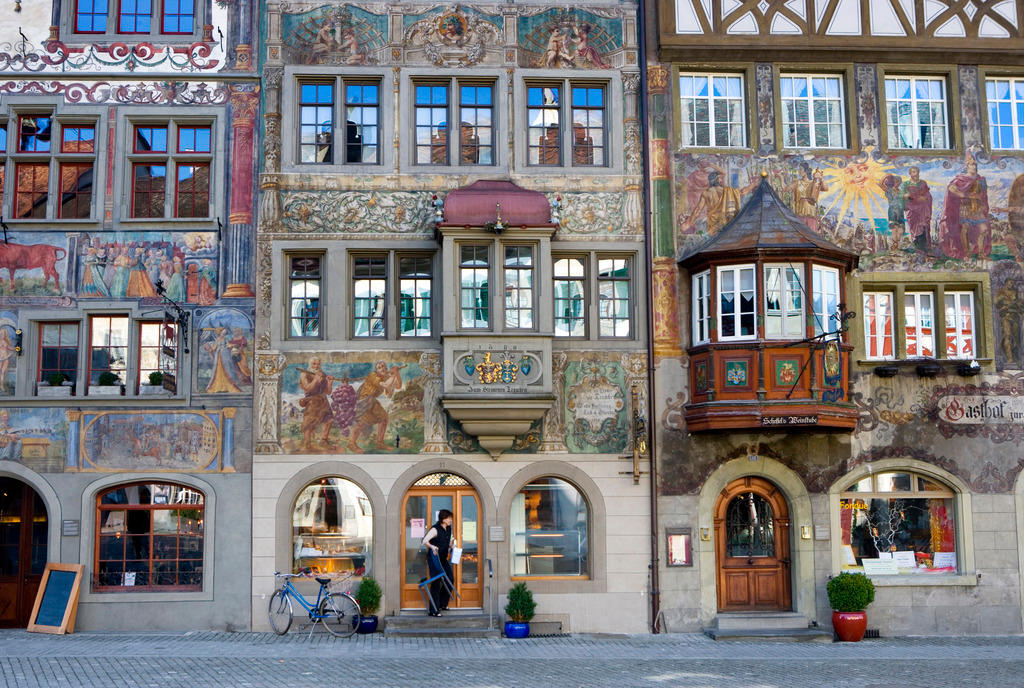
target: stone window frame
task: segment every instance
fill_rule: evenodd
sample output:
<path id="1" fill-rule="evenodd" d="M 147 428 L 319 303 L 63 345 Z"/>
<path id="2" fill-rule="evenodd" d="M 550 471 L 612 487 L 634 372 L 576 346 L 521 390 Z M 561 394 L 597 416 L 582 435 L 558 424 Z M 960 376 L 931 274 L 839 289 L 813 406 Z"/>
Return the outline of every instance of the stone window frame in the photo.
<path id="1" fill-rule="evenodd" d="M 497 524 L 504 526 L 509 536 L 509 542 L 492 543 L 501 548 L 495 553 L 499 566 L 499 574 L 504 572 L 503 581 L 508 581 L 510 586 L 522 578 L 511 576 L 511 508 L 514 500 L 524 486 L 540 477 L 553 477 L 569 482 L 581 492 L 588 506 L 590 548 L 588 554 L 590 561 L 589 577 L 555 578 L 530 578 L 528 585 L 537 594 L 601 593 L 607 591 L 608 570 L 607 565 L 607 524 L 608 514 L 603 494 L 599 487 L 586 472 L 567 462 L 548 460 L 535 462 L 519 470 L 507 480 L 501 492 L 497 506 Z"/>
<path id="2" fill-rule="evenodd" d="M 959 83 L 958 74 L 956 68 L 943 68 L 934 66 L 879 64 L 877 70 L 880 150 L 895 156 L 904 155 L 927 156 L 945 156 L 962 154 L 963 147 L 960 112 Z M 908 77 L 927 79 L 942 79 L 945 85 L 945 109 L 947 120 L 947 146 L 943 148 L 895 147 L 889 145 L 888 134 L 888 103 L 886 93 L 886 79 Z"/>
<path id="3" fill-rule="evenodd" d="M 859 153 L 859 127 L 857 127 L 854 73 L 852 64 L 821 63 L 817 64 L 784 62 L 774 64 L 773 87 L 773 106 L 776 115 L 775 119 L 776 139 L 780 151 L 793 152 L 819 151 L 833 155 L 854 155 Z M 781 79 L 788 76 L 816 76 L 816 75 L 836 77 L 840 80 L 842 91 L 844 145 L 833 147 L 806 147 L 786 145 L 783 117 L 783 106 L 781 88 Z"/>
<path id="4" fill-rule="evenodd" d="M 754 67 L 753 63 L 742 63 L 728 68 L 720 66 L 694 64 L 690 65 L 678 65 L 673 70 L 672 92 L 673 103 L 679 104 L 680 114 L 674 117 L 673 122 L 677 134 L 678 150 L 693 153 L 704 151 L 726 151 L 731 154 L 746 153 L 753 152 L 756 137 L 755 130 L 757 123 L 751 104 L 756 103 Z M 690 146 L 683 145 L 683 123 L 681 111 L 682 94 L 679 80 L 685 76 L 738 76 L 742 79 L 741 89 L 744 117 L 743 127 L 744 141 L 742 145 L 730 146 L 717 145 L 711 146 L 694 145 Z"/>
<path id="5" fill-rule="evenodd" d="M 126 603 L 153 602 L 212 602 L 214 598 L 214 576 L 217 544 L 214 536 L 217 532 L 217 493 L 212 484 L 194 474 L 182 473 L 169 474 L 150 471 L 111 474 L 100 477 L 83 490 L 81 506 L 81 534 L 79 548 L 79 561 L 85 563 L 88 585 L 82 587 L 81 602 Z M 98 534 L 96 530 L 97 510 L 97 499 L 100 494 L 119 485 L 126 485 L 134 483 L 162 483 L 173 482 L 198 491 L 204 495 L 204 531 L 203 580 L 200 591 L 150 591 L 142 592 L 120 591 L 95 591 L 92 584 Z"/>
<path id="6" fill-rule="evenodd" d="M 501 124 L 499 102 L 499 91 L 497 82 L 494 78 L 480 77 L 475 76 L 414 76 L 410 78 L 409 99 L 412 108 L 411 117 L 412 157 L 410 164 L 426 173 L 430 170 L 438 168 L 463 167 L 469 169 L 489 169 L 497 165 L 499 147 L 498 143 Z M 489 87 L 492 94 L 491 109 L 491 163 L 473 163 L 463 162 L 462 151 L 462 87 Z M 446 117 L 445 158 L 445 162 L 420 162 L 418 158 L 421 145 L 418 141 L 418 112 L 421 107 L 436 107 L 433 103 L 426 105 L 416 102 L 416 92 L 419 87 L 441 86 L 447 89 L 445 103 Z M 452 121 L 458 121 L 458 136 L 452 136 Z M 467 104 L 466 108 L 474 107 Z"/>
<path id="7" fill-rule="evenodd" d="M 872 581 L 876 587 L 947 586 L 978 586 L 974 545 L 974 523 L 972 507 L 972 494 L 968 485 L 954 475 L 927 462 L 908 458 L 890 458 L 863 464 L 836 479 L 828 489 L 828 514 L 830 533 L 831 570 L 834 576 L 843 570 L 843 551 L 841 539 L 840 508 L 841 496 L 848 487 L 857 481 L 873 474 L 894 471 L 908 471 L 941 483 L 953 490 L 954 514 L 956 525 L 956 541 L 959 572 L 946 574 L 872 576 Z"/>
<path id="8" fill-rule="evenodd" d="M 79 0 L 57 0 L 60 14 L 60 36 L 64 43 L 71 45 L 89 44 L 119 41 L 157 41 L 162 44 L 172 44 L 189 45 L 193 43 L 211 39 L 205 33 L 205 27 L 211 24 L 212 0 L 194 0 L 193 30 L 187 33 L 163 32 L 164 7 L 167 0 L 152 0 L 151 29 L 146 32 L 122 32 L 118 30 L 121 0 L 107 0 L 106 27 L 103 32 L 77 32 L 77 10 Z"/>
<path id="9" fill-rule="evenodd" d="M 1024 153 L 1024 134 L 1020 134 L 1017 148 L 995 148 L 992 136 L 992 123 L 989 113 L 988 91 L 987 85 L 990 80 L 1010 80 L 1024 83 L 1024 72 L 1020 68 L 1012 69 L 1004 67 L 979 67 L 979 94 L 981 117 L 981 123 L 986 149 L 991 152 L 1000 155 L 1019 155 Z M 1024 120 L 1018 120 L 1018 125 L 1024 125 Z"/>
<path id="10" fill-rule="evenodd" d="M 353 246 L 348 249 L 348 259 L 346 263 L 346 287 L 349 291 L 346 301 L 350 309 L 348 321 L 348 338 L 355 341 L 372 342 L 407 340 L 424 342 L 434 340 L 438 329 L 439 308 L 438 299 L 438 261 L 437 252 L 418 249 L 407 249 L 400 246 L 390 246 L 372 249 Z M 430 313 L 431 331 L 429 335 L 402 335 L 400 328 L 400 262 L 402 258 L 429 258 L 431 269 L 431 296 Z M 355 336 L 355 267 L 355 260 L 361 258 L 378 258 L 385 257 L 385 293 L 384 334 L 380 336 L 365 335 Z"/>
<path id="11" fill-rule="evenodd" d="M 482 174 L 500 176 L 507 174 L 509 167 L 507 143 L 511 135 L 510 128 L 506 115 L 509 111 L 508 94 L 509 77 L 505 70 L 479 66 L 471 69 L 454 70 L 446 69 L 403 68 L 400 75 L 399 86 L 401 105 L 399 115 L 399 154 L 403 166 L 420 174 Z M 448 164 L 416 163 L 416 151 L 415 88 L 418 83 L 443 83 L 449 87 L 448 104 L 450 121 L 452 110 L 459 108 L 458 85 L 491 85 L 493 90 L 492 121 L 492 139 L 493 143 L 492 164 L 464 164 L 458 161 L 458 147 L 449 146 Z"/>
<path id="12" fill-rule="evenodd" d="M 590 176 L 623 175 L 624 171 L 624 100 L 621 71 L 615 70 L 588 70 L 584 73 L 544 69 L 522 69 L 517 71 L 513 84 L 513 101 L 516 105 L 513 143 L 515 159 L 514 171 L 531 176 L 585 175 Z M 571 86 L 576 83 L 583 85 L 602 85 L 605 90 L 605 150 L 606 162 L 602 165 L 571 165 L 572 151 L 570 131 L 565 128 L 566 122 L 571 128 Z M 535 85 L 552 84 L 560 84 L 569 98 L 563 97 L 561 124 L 561 165 L 529 164 L 527 128 L 528 88 Z"/>
<path id="13" fill-rule="evenodd" d="M 40 361 L 41 325 L 51 323 L 74 323 L 78 325 L 77 377 L 74 389 L 75 404 L 89 403 L 92 399 L 101 401 L 109 397 L 91 397 L 86 394 L 89 383 L 88 377 L 90 366 L 91 337 L 90 324 L 92 316 L 125 316 L 129 319 L 125 378 L 125 394 L 118 399 L 139 398 L 151 398 L 142 395 L 138 385 L 140 354 L 140 323 L 154 323 L 152 309 L 129 304 L 98 300 L 91 300 L 85 307 L 73 313 L 56 313 L 51 310 L 24 309 L 19 314 L 19 325 L 26 336 L 23 348 L 25 361 L 24 373 L 19 372 L 15 390 L 18 397 L 38 397 L 36 387 L 40 374 Z M 176 394 L 154 398 L 163 400 L 184 398 L 192 382 L 185 373 L 190 367 L 182 358 L 182 345 L 179 332 L 176 362 L 178 376 Z"/>
<path id="14" fill-rule="evenodd" d="M 50 97 L 8 96 L 0 106 L 0 127 L 6 128 L 6 151 L 0 152 L 0 171 L 4 179 L 0 193 L 0 213 L 8 224 L 23 223 L 34 231 L 50 227 L 55 224 L 82 225 L 97 224 L 100 219 L 101 195 L 105 187 L 107 172 L 100 153 L 108 148 L 105 108 L 94 106 L 67 105 L 62 97 Z M 48 113 L 60 125 L 91 125 L 94 129 L 94 150 L 93 154 L 65 153 L 61 151 L 62 136 L 53 141 L 48 152 L 18 152 L 18 125 L 20 116 Z M 41 161 L 48 160 L 50 168 L 46 218 L 15 218 L 16 163 Z M 60 218 L 60 165 L 64 162 L 86 161 L 93 162 L 93 182 L 90 218 Z"/>
<path id="15" fill-rule="evenodd" d="M 116 139 L 117 153 L 114 168 L 114 213 L 123 228 L 138 231 L 163 229 L 178 230 L 180 226 L 188 226 L 188 231 L 217 231 L 217 219 L 226 220 L 228 204 L 227 200 L 226 167 L 229 156 L 226 128 L 228 124 L 223 107 L 211 106 L 193 106 L 179 113 L 175 110 L 169 112 L 166 106 L 119 107 L 116 122 L 117 132 Z M 168 152 L 161 155 L 168 160 L 178 158 L 176 136 L 172 138 L 170 133 L 178 131 L 171 123 L 184 127 L 209 126 L 211 131 L 211 151 L 197 156 L 184 154 L 183 161 L 195 160 L 209 163 L 209 217 L 174 217 L 175 191 L 177 184 L 176 174 L 172 179 L 172 166 L 168 164 L 167 179 L 170 189 L 165 198 L 166 215 L 160 218 L 144 218 L 132 217 L 133 174 L 133 162 L 152 156 L 134 153 L 135 125 L 166 125 L 168 129 Z"/>
<path id="16" fill-rule="evenodd" d="M 347 66 L 340 70 L 338 66 L 318 65 L 290 65 L 285 67 L 281 88 L 282 132 L 287 132 L 281 138 L 281 172 L 304 174 L 390 174 L 394 163 L 393 130 L 395 99 L 392 94 L 391 81 L 387 70 L 376 67 Z M 346 80 L 363 83 L 376 82 L 379 89 L 378 122 L 378 159 L 376 163 L 344 163 L 339 142 L 344 142 L 343 128 L 339 126 L 344 101 L 342 88 Z M 301 163 L 300 133 L 301 111 L 299 102 L 301 83 L 318 83 L 332 82 L 335 88 L 332 109 L 334 139 L 333 143 L 335 163 Z"/>
<path id="17" fill-rule="evenodd" d="M 936 360 L 961 362 L 976 360 L 984 370 L 989 370 L 993 364 L 995 344 L 991 310 L 993 303 L 989 273 L 983 272 L 949 273 L 883 273 L 863 274 L 853 281 L 847 297 L 850 307 L 858 313 L 858 317 L 851 319 L 849 341 L 855 345 L 855 364 L 865 370 L 880 364 L 913 360 L 905 355 L 906 348 L 903 297 L 906 293 L 929 292 L 933 294 L 933 327 L 935 343 Z M 945 354 L 945 303 L 944 294 L 952 292 L 970 292 L 973 296 L 975 332 L 975 356 L 968 358 L 948 358 Z M 891 293 L 893 301 L 893 356 L 867 358 L 863 301 L 865 293 Z"/>

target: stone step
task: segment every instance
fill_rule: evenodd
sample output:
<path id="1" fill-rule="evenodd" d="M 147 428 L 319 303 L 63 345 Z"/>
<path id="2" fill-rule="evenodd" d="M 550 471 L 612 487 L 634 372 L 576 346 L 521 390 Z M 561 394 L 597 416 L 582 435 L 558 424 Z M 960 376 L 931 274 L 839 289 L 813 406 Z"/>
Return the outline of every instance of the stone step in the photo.
<path id="1" fill-rule="evenodd" d="M 807 629 L 810 625 L 806 616 L 793 612 L 722 612 L 717 615 L 711 627 L 717 631 L 775 629 L 791 629 L 795 630 Z"/>
<path id="2" fill-rule="evenodd" d="M 384 635 L 388 637 L 435 637 L 458 638 L 496 638 L 501 636 L 501 631 L 497 629 L 477 628 L 397 628 L 385 627 Z"/>
<path id="3" fill-rule="evenodd" d="M 716 641 L 756 641 L 760 640 L 769 641 L 824 642 L 833 642 L 834 638 L 833 633 L 816 628 L 795 629 L 791 628 L 773 629 L 739 629 L 723 630 L 712 628 L 704 628 L 704 634 Z"/>
<path id="4" fill-rule="evenodd" d="M 487 615 L 476 612 L 463 612 L 450 611 L 442 612 L 442 616 L 432 617 L 423 612 L 406 613 L 385 617 L 385 630 L 442 629 L 452 628 L 471 629 L 487 629 L 489 620 Z M 499 626 L 498 618 L 492 618 L 492 622 L 495 627 Z"/>

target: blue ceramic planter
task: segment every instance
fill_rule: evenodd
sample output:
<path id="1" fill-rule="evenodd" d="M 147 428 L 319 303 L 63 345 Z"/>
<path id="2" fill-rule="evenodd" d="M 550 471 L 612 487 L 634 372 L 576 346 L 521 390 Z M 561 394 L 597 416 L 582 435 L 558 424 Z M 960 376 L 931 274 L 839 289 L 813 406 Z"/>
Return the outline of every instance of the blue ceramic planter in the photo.
<path id="1" fill-rule="evenodd" d="M 374 615 L 369 616 L 361 616 L 359 625 L 357 632 L 361 634 L 367 634 L 376 633 L 378 626 L 378 616 Z"/>
<path id="2" fill-rule="evenodd" d="M 524 638 L 529 636 L 529 624 L 509 621 L 505 623 L 505 635 L 509 638 Z"/>

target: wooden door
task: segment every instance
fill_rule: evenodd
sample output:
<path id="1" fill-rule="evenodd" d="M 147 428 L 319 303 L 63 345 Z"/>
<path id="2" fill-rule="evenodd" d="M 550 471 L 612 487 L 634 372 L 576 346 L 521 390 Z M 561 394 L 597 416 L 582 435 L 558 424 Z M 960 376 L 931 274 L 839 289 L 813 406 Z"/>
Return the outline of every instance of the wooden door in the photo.
<path id="1" fill-rule="evenodd" d="M 745 477 L 730 483 L 720 495 L 715 507 L 715 526 L 717 573 L 717 594 L 719 611 L 785 611 L 791 608 L 790 552 L 790 524 L 787 504 L 784 495 L 771 483 L 758 477 Z"/>
<path id="2" fill-rule="evenodd" d="M 424 609 L 424 604 L 417 585 L 427 574 L 426 551 L 421 542 L 426 531 L 436 522 L 440 509 L 447 509 L 453 512 L 453 534 L 463 551 L 461 562 L 452 567 L 457 596 L 453 594 L 449 608 L 481 608 L 482 604 L 481 550 L 479 536 L 481 531 L 479 499 L 475 490 L 462 478 L 448 474 L 436 474 L 420 480 L 405 496 L 402 507 L 403 527 L 401 607 L 405 609 Z M 439 476 L 448 476 L 441 481 Z"/>
<path id="3" fill-rule="evenodd" d="M 0 627 L 25 627 L 27 623 L 47 560 L 48 523 L 46 509 L 42 500 L 29 485 L 12 478 L 0 478 Z"/>

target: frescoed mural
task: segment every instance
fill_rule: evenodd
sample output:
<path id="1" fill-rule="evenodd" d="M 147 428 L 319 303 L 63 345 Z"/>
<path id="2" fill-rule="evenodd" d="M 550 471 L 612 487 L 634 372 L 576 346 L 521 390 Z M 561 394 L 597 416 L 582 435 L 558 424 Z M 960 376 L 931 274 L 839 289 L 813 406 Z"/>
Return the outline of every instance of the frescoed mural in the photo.
<path id="1" fill-rule="evenodd" d="M 119 232 L 115 233 L 83 233 L 77 237 L 77 291 L 79 298 L 157 298 L 157 283 L 162 285 L 167 297 L 179 303 L 210 305 L 216 301 L 218 279 L 216 267 L 217 257 L 216 233 L 203 232 Z"/>
<path id="2" fill-rule="evenodd" d="M 50 296 L 63 294 L 67 287 L 68 251 L 67 239 L 63 234 L 31 233 L 10 233 L 6 242 L 0 242 L 0 296 Z"/>
<path id="3" fill-rule="evenodd" d="M 222 470 L 231 465 L 230 457 L 222 458 L 222 451 L 226 455 L 232 446 L 231 431 L 225 428 L 234 414 L 225 409 L 221 413 L 200 411 L 120 412 L 83 413 L 81 418 L 82 456 L 81 470 L 119 471 L 124 470 L 209 471 Z"/>
<path id="4" fill-rule="evenodd" d="M 625 372 L 619 362 L 605 361 L 598 357 L 590 357 L 586 359 L 567 363 L 564 375 L 564 391 L 566 444 L 572 453 L 614 453 L 622 451 L 626 447 L 629 436 L 627 401 L 629 393 L 626 387 Z"/>
<path id="5" fill-rule="evenodd" d="M 1018 158 L 984 159 L 970 152 L 961 159 L 936 158 L 922 159 L 865 154 L 853 159 L 820 156 L 809 159 L 797 155 L 781 158 L 755 158 L 736 156 L 677 156 L 677 198 L 681 201 L 678 226 L 681 250 L 721 229 L 738 211 L 746 195 L 756 186 L 763 171 L 780 196 L 807 225 L 836 244 L 862 253 L 861 268 L 911 266 L 926 269 L 955 267 L 958 261 L 1024 260 L 1020 222 L 1024 194 L 1024 161 Z"/>
<path id="6" fill-rule="evenodd" d="M 64 410 L 53 408 L 29 408 L 23 409 L 5 408 L 0 410 L 0 460 L 15 461 L 20 462 L 40 472 L 62 472 L 67 449 L 68 420 Z"/>
<path id="7" fill-rule="evenodd" d="M 521 49 L 520 66 L 554 69 L 576 68 L 581 69 L 609 69 L 616 65 L 621 66 L 621 53 L 623 42 L 622 19 L 602 17 L 580 9 L 571 8 L 547 11 L 533 16 L 521 16 L 518 21 L 519 43 Z"/>
<path id="8" fill-rule="evenodd" d="M 423 395 L 425 376 L 418 363 L 419 353 L 393 353 L 367 360 L 366 354 L 293 354 L 282 374 L 281 425 L 282 444 L 286 453 L 418 453 L 423 447 Z"/>
<path id="9" fill-rule="evenodd" d="M 386 45 L 388 19 L 387 15 L 374 14 L 356 6 L 346 5 L 338 7 L 321 7 L 308 12 L 282 15 L 283 35 L 287 37 L 286 56 L 289 61 L 307 64 L 358 65 L 378 63 L 377 52 Z"/>
<path id="10" fill-rule="evenodd" d="M 253 330 L 250 319 L 239 311 L 232 309 L 222 309 L 204 315 L 199 324 L 198 331 L 199 342 L 196 372 L 197 378 L 196 389 L 198 393 L 218 394 L 227 393 L 251 393 L 253 384 L 252 370 L 253 350 Z"/>
<path id="11" fill-rule="evenodd" d="M 15 394 L 15 389 L 17 366 L 16 343 L 17 313 L 10 311 L 0 311 L 0 396 L 9 396 Z"/>

